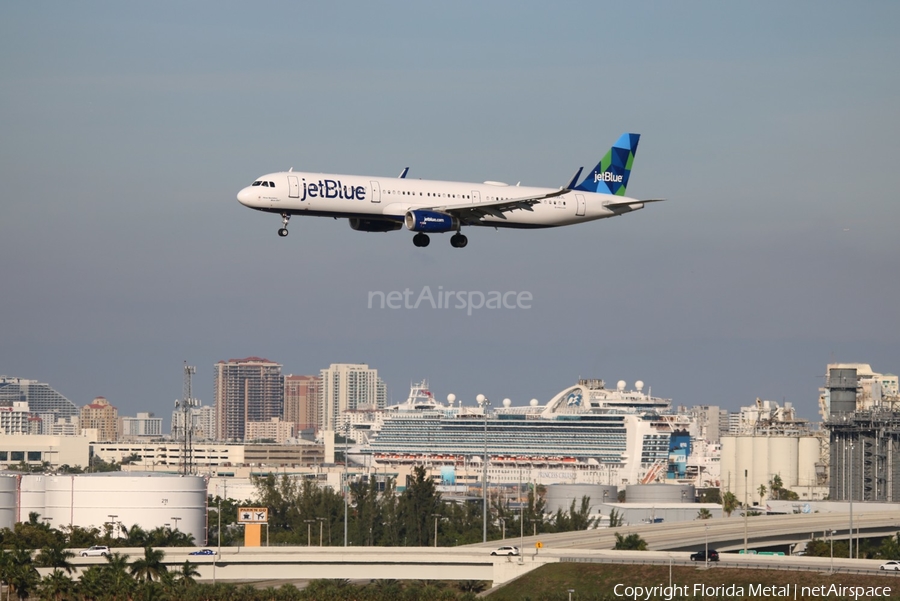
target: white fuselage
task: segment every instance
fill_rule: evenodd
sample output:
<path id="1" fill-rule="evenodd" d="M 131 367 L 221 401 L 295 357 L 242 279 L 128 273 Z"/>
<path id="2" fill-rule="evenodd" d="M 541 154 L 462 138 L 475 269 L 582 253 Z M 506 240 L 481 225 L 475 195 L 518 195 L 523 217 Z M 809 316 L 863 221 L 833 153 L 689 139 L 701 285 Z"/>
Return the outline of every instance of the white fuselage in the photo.
<path id="1" fill-rule="evenodd" d="M 244 188 L 238 194 L 239 203 L 254 209 L 285 215 L 307 215 L 380 219 L 402 221 L 407 211 L 417 209 L 442 210 L 440 208 L 541 196 L 559 191 L 554 189 L 516 186 L 496 182 L 474 183 L 382 177 L 295 172 L 279 172 L 261 176 L 257 181 L 262 183 Z M 610 217 L 643 208 L 642 201 L 610 195 L 573 190 L 559 196 L 542 200 L 528 209 L 505 212 L 502 217 L 489 215 L 477 221 L 464 224 L 498 227 L 534 228 L 559 226 Z M 617 203 L 613 209 L 606 203 Z"/>

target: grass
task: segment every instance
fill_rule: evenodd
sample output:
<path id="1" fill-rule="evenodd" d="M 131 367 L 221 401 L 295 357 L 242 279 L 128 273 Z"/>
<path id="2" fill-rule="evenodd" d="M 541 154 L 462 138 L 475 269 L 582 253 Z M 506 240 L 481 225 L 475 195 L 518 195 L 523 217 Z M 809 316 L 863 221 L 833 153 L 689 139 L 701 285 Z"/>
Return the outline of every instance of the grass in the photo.
<path id="1" fill-rule="evenodd" d="M 615 596 L 613 590 L 616 585 L 651 587 L 656 585 L 667 586 L 669 582 L 669 566 L 586 563 L 557 563 L 542 566 L 489 595 L 490 601 L 568 601 L 567 589 L 573 589 L 572 601 L 605 600 L 632 601 L 631 597 Z M 705 600 L 724 599 L 732 600 L 747 599 L 794 599 L 794 584 L 798 587 L 798 599 L 839 599 L 844 597 L 804 596 L 799 594 L 803 587 L 816 587 L 833 584 L 844 586 L 891 587 L 891 595 L 879 599 L 900 599 L 900 578 L 889 575 L 875 574 L 871 575 L 825 574 L 807 571 L 803 572 L 714 567 L 708 570 L 682 566 L 672 566 L 672 584 L 687 585 L 691 592 L 695 583 L 711 586 L 740 585 L 744 590 L 744 596 L 727 594 L 712 595 L 696 598 Z M 749 596 L 749 584 L 760 585 L 791 586 L 789 597 Z M 690 599 L 695 598 L 689 594 L 675 599 Z M 649 600 L 666 598 L 660 595 Z M 860 599 L 874 598 L 860 595 Z"/>

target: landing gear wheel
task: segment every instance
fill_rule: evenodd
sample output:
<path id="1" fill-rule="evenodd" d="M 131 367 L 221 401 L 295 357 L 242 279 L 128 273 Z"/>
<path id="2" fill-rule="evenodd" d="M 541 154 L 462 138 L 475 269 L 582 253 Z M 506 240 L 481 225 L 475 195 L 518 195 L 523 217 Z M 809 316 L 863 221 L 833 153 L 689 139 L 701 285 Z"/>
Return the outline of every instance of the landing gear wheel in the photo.
<path id="1" fill-rule="evenodd" d="M 466 236 L 460 233 L 457 233 L 452 236 L 450 240 L 452 247 L 457 248 L 466 248 L 468 241 Z"/>
<path id="2" fill-rule="evenodd" d="M 281 237 L 285 237 L 289 234 L 287 227 L 290 219 L 290 215 L 286 213 L 281 213 L 282 219 L 283 227 L 278 230 L 278 235 Z"/>
<path id="3" fill-rule="evenodd" d="M 416 247 L 427 247 L 430 242 L 430 237 L 423 233 L 418 233 L 413 237 L 413 242 Z"/>

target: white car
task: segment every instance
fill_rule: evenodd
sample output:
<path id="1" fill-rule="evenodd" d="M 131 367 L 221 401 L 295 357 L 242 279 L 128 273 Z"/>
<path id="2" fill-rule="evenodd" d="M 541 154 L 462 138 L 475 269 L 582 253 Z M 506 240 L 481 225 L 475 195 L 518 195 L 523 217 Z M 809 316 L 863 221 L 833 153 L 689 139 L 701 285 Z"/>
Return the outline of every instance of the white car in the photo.
<path id="1" fill-rule="evenodd" d="M 880 570 L 893 571 L 900 571 L 900 561 L 893 561 L 893 560 L 885 563 L 880 566 Z"/>
<path id="2" fill-rule="evenodd" d="M 104 557 L 109 555 L 109 549 L 107 546 L 103 546 L 95 545 L 81 552 L 80 554 L 82 557 L 97 556 L 102 556 Z"/>
<path id="3" fill-rule="evenodd" d="M 497 556 L 501 555 L 508 556 L 518 556 L 520 553 L 519 548 L 515 546 L 503 546 L 491 552 L 491 556 Z"/>

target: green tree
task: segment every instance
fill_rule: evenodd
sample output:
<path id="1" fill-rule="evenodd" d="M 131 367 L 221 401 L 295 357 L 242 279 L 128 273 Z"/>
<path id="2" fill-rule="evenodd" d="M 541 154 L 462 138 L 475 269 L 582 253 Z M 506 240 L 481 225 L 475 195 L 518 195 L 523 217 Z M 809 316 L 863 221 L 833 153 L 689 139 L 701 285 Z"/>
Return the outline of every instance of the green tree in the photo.
<path id="1" fill-rule="evenodd" d="M 887 537 L 883 539 L 878 551 L 879 558 L 887 560 L 900 560 L 900 531 L 893 537 Z"/>
<path id="2" fill-rule="evenodd" d="M 643 551 L 647 550 L 647 543 L 636 532 L 623 537 L 619 532 L 615 533 L 616 541 L 614 548 L 616 550 L 636 550 Z"/>
<path id="3" fill-rule="evenodd" d="M 155 577 L 158 581 L 161 574 L 168 570 L 163 562 L 165 554 L 161 549 L 154 549 L 148 546 L 144 550 L 144 557 L 134 561 L 131 565 L 130 572 L 138 581 L 153 581 Z"/>
<path id="4" fill-rule="evenodd" d="M 701 508 L 698 512 L 697 519 L 704 520 L 706 520 L 712 518 L 712 513 L 706 508 Z"/>
<path id="5" fill-rule="evenodd" d="M 41 599 L 61 601 L 68 598 L 74 589 L 74 583 L 71 577 L 67 574 L 59 570 L 54 570 L 40 581 L 38 588 Z"/>
<path id="6" fill-rule="evenodd" d="M 624 525 L 624 515 L 614 508 L 610 511 L 609 520 L 609 528 L 618 527 Z"/>
<path id="7" fill-rule="evenodd" d="M 68 550 L 61 544 L 49 546 L 43 547 L 36 557 L 35 560 L 38 566 L 43 567 L 53 567 L 55 572 L 62 570 L 69 574 L 73 573 L 75 569 L 70 560 L 75 557 L 74 553 Z"/>
<path id="8" fill-rule="evenodd" d="M 726 516 L 730 516 L 735 511 L 739 504 L 737 498 L 733 493 L 729 491 L 724 494 L 722 499 L 723 511 Z"/>
<path id="9" fill-rule="evenodd" d="M 760 484 L 760 485 L 757 490 L 758 493 L 760 497 L 760 505 L 764 505 L 764 499 L 767 492 L 767 488 L 764 484 Z"/>
<path id="10" fill-rule="evenodd" d="M 417 546 L 427 546 L 431 537 L 431 515 L 440 512 L 442 506 L 440 495 L 437 491 L 433 480 L 427 476 L 424 466 L 415 466 L 411 481 L 402 495 L 398 506 L 400 533 L 404 540 L 406 545 Z"/>

